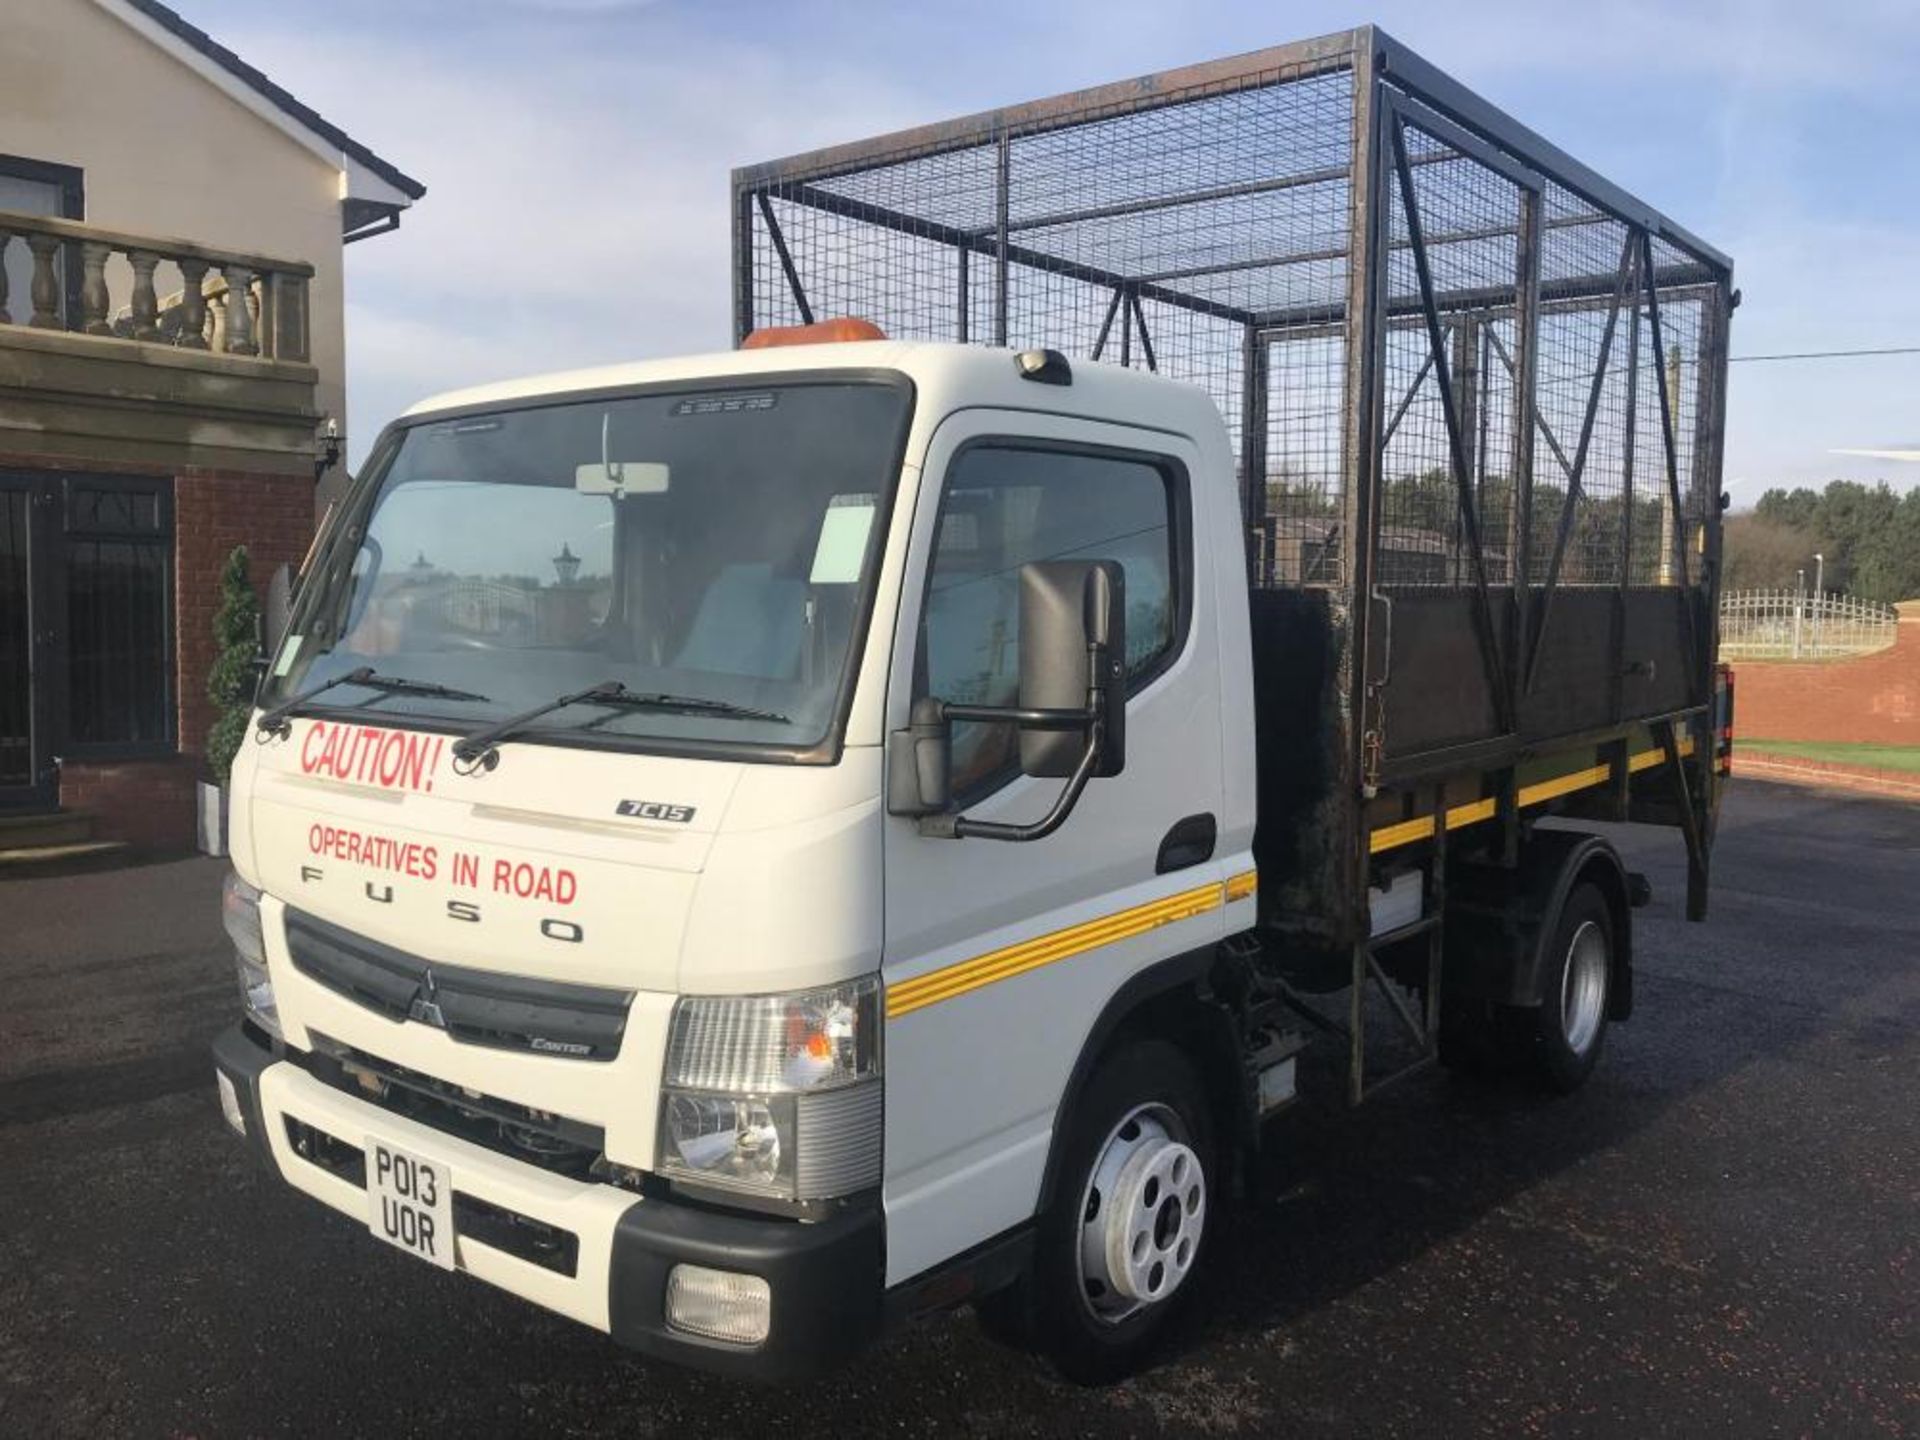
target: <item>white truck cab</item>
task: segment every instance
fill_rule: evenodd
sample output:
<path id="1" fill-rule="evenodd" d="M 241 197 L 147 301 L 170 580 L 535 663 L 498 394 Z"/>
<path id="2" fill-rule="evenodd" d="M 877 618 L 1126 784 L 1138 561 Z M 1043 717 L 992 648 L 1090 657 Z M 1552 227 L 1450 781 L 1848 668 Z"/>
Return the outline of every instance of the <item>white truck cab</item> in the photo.
<path id="1" fill-rule="evenodd" d="M 1060 1166 L 1065 1106 L 1087 1088 L 1117 996 L 1252 924 L 1253 751 L 1246 587 L 1233 463 L 1218 410 L 1196 387 L 1052 354 L 871 341 L 793 345 L 569 374 L 460 392 L 416 406 L 389 431 L 315 551 L 233 777 L 228 920 L 241 953 L 247 1019 L 216 1048 L 227 1115 L 284 1179 L 418 1257 L 477 1276 L 656 1354 L 770 1375 L 850 1355 L 894 1313 L 955 1300 L 1019 1271 Z M 1174 1294 L 1197 1259 L 1208 1211 L 1208 1118 L 1181 1113 L 1190 1065 L 1101 1153 L 1143 1210 L 1087 1266 L 1096 1334 Z"/>

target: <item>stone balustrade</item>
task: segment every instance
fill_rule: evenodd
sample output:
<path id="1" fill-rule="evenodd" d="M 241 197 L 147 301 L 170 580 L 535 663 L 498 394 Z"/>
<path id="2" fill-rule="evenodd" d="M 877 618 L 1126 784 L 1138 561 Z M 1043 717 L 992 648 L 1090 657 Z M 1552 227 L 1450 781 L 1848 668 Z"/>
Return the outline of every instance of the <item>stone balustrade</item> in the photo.
<path id="1" fill-rule="evenodd" d="M 129 234 L 69 220 L 0 211 L 0 325 L 21 325 L 237 356 L 304 363 L 310 360 L 308 290 L 314 267 L 307 263 L 222 250 L 183 241 Z M 9 296 L 8 258 L 21 246 L 31 258 L 31 278 L 26 296 Z M 179 280 L 163 302 L 155 276 L 163 271 Z M 124 300 L 117 306 L 112 290 L 124 285 Z"/>

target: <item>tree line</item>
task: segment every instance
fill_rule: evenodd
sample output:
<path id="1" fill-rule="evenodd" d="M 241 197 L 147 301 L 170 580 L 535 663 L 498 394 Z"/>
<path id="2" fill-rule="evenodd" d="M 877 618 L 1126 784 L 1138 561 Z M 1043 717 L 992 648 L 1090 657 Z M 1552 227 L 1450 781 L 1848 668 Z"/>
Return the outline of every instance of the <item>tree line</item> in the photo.
<path id="1" fill-rule="evenodd" d="M 1888 604 L 1920 597 L 1920 485 L 1902 495 L 1888 484 L 1833 480 L 1823 488 L 1768 489 L 1752 510 L 1726 516 L 1723 539 L 1723 589 L 1792 588 L 1802 570 L 1806 589 L 1814 588 L 1817 554 L 1823 555 L 1826 589 Z M 1570 585 L 1618 582 L 1625 522 L 1631 522 L 1631 584 L 1654 584 L 1661 572 L 1664 496 L 1657 490 L 1635 494 L 1630 516 L 1622 495 L 1586 491 L 1574 508 L 1559 577 Z M 1382 531 L 1404 545 L 1410 535 L 1428 535 L 1450 550 L 1464 547 L 1459 535 L 1457 489 L 1448 469 L 1385 476 L 1379 497 Z M 1282 471 L 1267 481 L 1267 512 L 1299 520 L 1337 519 L 1340 501 L 1329 487 Z M 1535 581 L 1542 579 L 1557 538 L 1566 491 L 1541 479 L 1534 484 L 1529 542 Z M 1483 544 L 1490 555 L 1505 557 L 1511 488 L 1505 477 L 1490 474 L 1477 485 Z M 1687 544 L 1690 570 L 1698 567 L 1697 551 Z M 1685 541 L 1695 538 L 1691 516 Z"/>
<path id="2" fill-rule="evenodd" d="M 1727 589 L 1792 588 L 1803 569 L 1808 590 L 1815 584 L 1815 553 L 1825 555 L 1825 588 L 1887 604 L 1920 596 L 1920 486 L 1901 494 L 1884 481 L 1873 485 L 1836 479 L 1819 491 L 1805 487 L 1768 489 L 1753 510 L 1727 516 L 1723 537 L 1724 585 Z"/>

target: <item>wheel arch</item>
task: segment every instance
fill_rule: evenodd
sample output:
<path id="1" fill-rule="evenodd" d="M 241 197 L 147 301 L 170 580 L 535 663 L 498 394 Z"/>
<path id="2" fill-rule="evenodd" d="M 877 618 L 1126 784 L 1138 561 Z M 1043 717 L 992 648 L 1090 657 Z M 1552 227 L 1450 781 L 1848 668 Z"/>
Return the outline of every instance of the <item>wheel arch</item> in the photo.
<path id="1" fill-rule="evenodd" d="M 1606 900 L 1615 935 L 1609 994 L 1608 1018 L 1626 1020 L 1632 1011 L 1632 919 L 1635 885 L 1617 851 L 1605 837 L 1588 831 L 1535 829 L 1526 837 L 1516 867 L 1474 863 L 1450 874 L 1446 930 L 1447 962 L 1443 1014 L 1451 1005 L 1489 1003 L 1525 1009 L 1541 1004 L 1542 977 L 1549 967 L 1548 951 L 1568 896 L 1578 884 L 1592 883 Z"/>
<path id="2" fill-rule="evenodd" d="M 1547 949 L 1551 944 L 1568 897 L 1582 883 L 1592 883 L 1607 902 L 1613 930 L 1613 950 L 1608 997 L 1608 1019 L 1625 1020 L 1631 1015 L 1633 995 L 1632 887 L 1625 864 L 1610 841 L 1591 831 L 1536 831 L 1528 843 L 1528 854 L 1523 869 L 1525 895 L 1540 897 L 1527 982 L 1534 1004 L 1539 1002 L 1541 978 L 1548 963 Z"/>
<path id="3" fill-rule="evenodd" d="M 1224 1161 L 1241 1150 L 1251 1103 L 1237 1063 L 1241 1038 L 1230 1008 L 1213 996 L 1208 982 L 1215 962 L 1216 946 L 1208 945 L 1155 963 L 1129 977 L 1109 999 L 1087 1031 L 1056 1105 L 1050 1144 L 1034 1213 L 1044 1213 L 1056 1198 L 1062 1160 L 1062 1143 L 1071 1117 L 1101 1061 L 1120 1046 L 1136 1040 L 1160 1039 L 1176 1045 L 1191 1060 L 1207 1091 Z"/>

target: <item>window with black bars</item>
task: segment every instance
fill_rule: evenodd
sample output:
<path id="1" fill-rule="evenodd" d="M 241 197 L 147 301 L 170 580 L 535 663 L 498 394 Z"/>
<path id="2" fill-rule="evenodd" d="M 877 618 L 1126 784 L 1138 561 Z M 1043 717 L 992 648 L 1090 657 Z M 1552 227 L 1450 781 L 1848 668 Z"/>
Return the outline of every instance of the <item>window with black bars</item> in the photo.
<path id="1" fill-rule="evenodd" d="M 171 498 L 163 485 L 70 479 L 65 486 L 63 553 L 65 625 L 62 641 L 67 739 L 70 745 L 106 751 L 137 751 L 165 748 L 173 738 L 171 652 L 173 525 Z"/>

